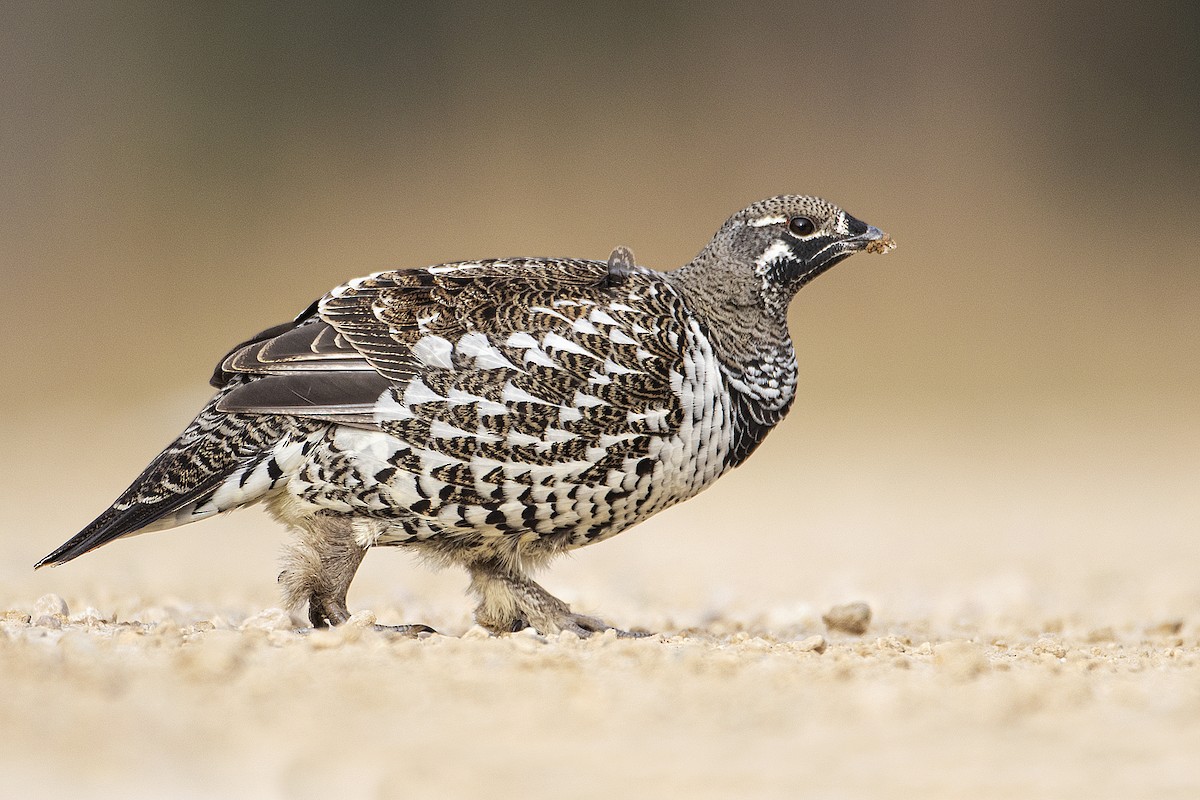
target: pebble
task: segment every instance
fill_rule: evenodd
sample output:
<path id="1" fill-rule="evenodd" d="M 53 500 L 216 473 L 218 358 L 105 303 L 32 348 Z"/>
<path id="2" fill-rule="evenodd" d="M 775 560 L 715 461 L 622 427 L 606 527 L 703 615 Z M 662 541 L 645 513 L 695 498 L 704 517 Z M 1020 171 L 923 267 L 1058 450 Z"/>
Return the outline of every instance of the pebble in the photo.
<path id="1" fill-rule="evenodd" d="M 486 629 L 481 626 L 476 624 L 474 625 L 461 635 L 461 639 L 466 640 L 481 640 L 491 638 L 491 633 Z"/>
<path id="2" fill-rule="evenodd" d="M 586 640 L 589 645 L 593 647 L 600 647 L 607 646 L 618 641 L 619 639 L 616 629 L 608 628 L 600 632 L 595 633 Z M 641 637 L 631 637 L 622 641 L 639 641 Z"/>
<path id="3" fill-rule="evenodd" d="M 360 629 L 372 627 L 377 623 L 377 617 L 373 612 L 368 610 L 364 610 L 355 613 L 346 621 L 345 625 Z"/>
<path id="4" fill-rule="evenodd" d="M 1065 658 L 1067 649 L 1060 641 L 1047 637 L 1041 637 L 1034 643 L 1033 650 L 1034 654 L 1048 654 L 1056 658 Z"/>
<path id="5" fill-rule="evenodd" d="M 251 630 L 261 630 L 265 631 L 278 630 L 291 630 L 293 626 L 290 616 L 287 612 L 279 608 L 268 608 L 246 619 L 239 628 L 244 631 Z"/>
<path id="6" fill-rule="evenodd" d="M 871 609 L 866 603 L 858 602 L 832 607 L 822 618 L 829 631 L 835 631 L 858 635 L 865 633 L 869 626 L 871 618 Z"/>
<path id="7" fill-rule="evenodd" d="M 54 594 L 47 594 L 40 597 L 34 604 L 30 616 L 35 619 L 45 616 L 57 616 L 66 617 L 69 613 L 69 609 L 65 601 L 61 596 Z"/>
<path id="8" fill-rule="evenodd" d="M 800 652 L 813 652 L 819 655 L 824 653 L 827 648 L 827 642 L 823 636 L 816 634 L 808 637 L 800 641 L 795 644 L 795 649 Z"/>

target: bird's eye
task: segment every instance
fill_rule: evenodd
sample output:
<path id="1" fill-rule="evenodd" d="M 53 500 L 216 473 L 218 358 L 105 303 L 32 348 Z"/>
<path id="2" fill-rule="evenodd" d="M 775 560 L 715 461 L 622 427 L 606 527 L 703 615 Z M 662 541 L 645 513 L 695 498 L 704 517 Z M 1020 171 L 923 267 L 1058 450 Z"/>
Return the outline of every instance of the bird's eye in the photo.
<path id="1" fill-rule="evenodd" d="M 810 218 L 802 216 L 795 216 L 790 218 L 788 224 L 788 228 L 791 233 L 797 236 L 803 237 L 808 236 L 814 233 L 816 229 L 816 225 Z"/>

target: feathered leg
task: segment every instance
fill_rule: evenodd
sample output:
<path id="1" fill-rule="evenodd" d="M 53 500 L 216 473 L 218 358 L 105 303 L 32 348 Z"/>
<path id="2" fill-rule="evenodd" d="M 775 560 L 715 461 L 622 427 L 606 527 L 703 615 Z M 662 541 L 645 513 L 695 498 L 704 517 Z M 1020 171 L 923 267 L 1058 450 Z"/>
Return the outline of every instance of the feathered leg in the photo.
<path id="1" fill-rule="evenodd" d="M 356 539 L 351 518 L 328 512 L 322 512 L 296 523 L 298 535 L 285 551 L 284 568 L 278 577 L 287 607 L 298 608 L 306 602 L 309 621 L 315 629 L 343 624 L 351 617 L 346 603 L 348 590 L 367 550 Z M 393 626 L 375 625 L 376 629 L 412 635 L 435 631 L 428 626 L 419 624 Z"/>
<path id="2" fill-rule="evenodd" d="M 278 577 L 287 607 L 296 609 L 307 602 L 309 620 L 314 627 L 320 628 L 344 623 L 350 616 L 346 603 L 347 591 L 367 550 L 355 541 L 350 519 L 329 513 L 318 513 L 296 526 L 298 535 L 285 551 L 284 569 Z"/>
<path id="3" fill-rule="evenodd" d="M 584 639 L 596 632 L 615 630 L 618 636 L 631 637 L 647 635 L 619 630 L 600 619 L 572 612 L 567 604 L 550 594 L 545 589 L 515 568 L 495 559 L 471 563 L 468 568 L 471 576 L 471 588 L 481 599 L 475 613 L 477 623 L 494 633 L 514 632 L 530 626 L 543 634 L 554 634 L 568 629 Z"/>

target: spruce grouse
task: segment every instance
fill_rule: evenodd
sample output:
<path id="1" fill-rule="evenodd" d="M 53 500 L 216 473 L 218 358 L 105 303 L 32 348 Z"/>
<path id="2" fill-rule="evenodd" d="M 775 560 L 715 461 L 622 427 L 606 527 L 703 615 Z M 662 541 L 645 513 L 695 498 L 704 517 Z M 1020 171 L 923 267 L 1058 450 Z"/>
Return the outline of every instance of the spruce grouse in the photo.
<path id="1" fill-rule="evenodd" d="M 887 252 L 891 238 L 822 199 L 779 195 L 732 215 L 693 261 L 668 273 L 637 266 L 629 249 L 617 248 L 608 261 L 536 258 L 469 261 L 373 274 L 338 286 L 289 323 L 271 328 L 230 350 L 211 378 L 218 392 L 186 428 L 103 514 L 36 566 L 61 564 L 119 537 L 187 523 L 264 500 L 271 514 L 298 532 L 280 579 L 288 605 L 307 604 L 310 623 L 319 628 L 348 620 L 346 592 L 368 547 L 398 544 L 467 569 L 479 600 L 476 621 L 494 633 L 533 627 L 544 634 L 570 630 L 582 636 L 611 627 L 600 620 L 574 613 L 527 576 L 559 553 L 606 539 L 702 490 L 747 458 L 794 403 L 798 367 L 786 320 L 789 301 L 807 282 L 856 251 Z M 412 634 L 429 628 L 411 624 L 397 628 Z"/>

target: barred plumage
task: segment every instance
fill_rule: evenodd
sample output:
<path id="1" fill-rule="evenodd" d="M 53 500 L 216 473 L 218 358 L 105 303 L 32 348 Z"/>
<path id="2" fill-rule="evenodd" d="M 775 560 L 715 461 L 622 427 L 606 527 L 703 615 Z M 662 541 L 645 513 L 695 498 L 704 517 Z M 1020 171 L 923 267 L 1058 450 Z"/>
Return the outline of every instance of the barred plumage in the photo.
<path id="1" fill-rule="evenodd" d="M 378 545 L 405 545 L 467 568 L 481 600 L 476 619 L 496 632 L 532 625 L 545 633 L 568 629 L 586 635 L 607 625 L 574 613 L 527 577 L 527 571 L 559 553 L 606 538 L 700 491 L 746 458 L 793 403 L 797 364 L 786 326 L 786 305 L 803 284 L 854 251 L 891 247 L 886 236 L 820 199 L 785 195 L 755 204 L 731 218 L 693 262 L 667 274 L 638 267 L 628 249 L 618 248 L 606 262 L 565 259 L 484 260 L 378 273 L 338 286 L 289 324 L 273 327 L 230 351 L 212 376 L 218 392 L 192 423 L 96 521 L 38 564 L 59 564 L 122 535 L 174 526 L 264 499 L 275 516 L 302 532 L 281 580 L 289 604 L 307 603 L 314 626 L 346 620 L 345 593 L 367 548 Z"/>

